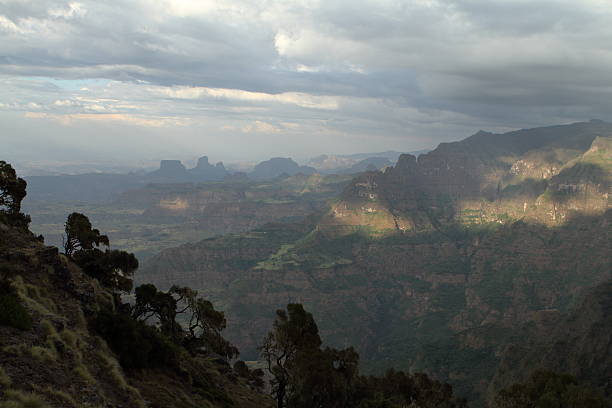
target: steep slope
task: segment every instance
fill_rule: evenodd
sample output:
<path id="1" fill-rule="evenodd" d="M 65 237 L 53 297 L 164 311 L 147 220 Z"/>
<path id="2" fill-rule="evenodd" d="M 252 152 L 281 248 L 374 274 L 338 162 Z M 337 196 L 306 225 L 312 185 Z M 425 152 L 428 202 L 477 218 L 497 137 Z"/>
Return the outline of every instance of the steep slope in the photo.
<path id="1" fill-rule="evenodd" d="M 373 172 L 360 176 L 347 189 L 322 222 L 321 227 L 335 233 L 349 233 L 357 229 L 366 228 L 378 234 L 399 231 L 416 231 L 438 227 L 458 220 L 463 223 L 505 222 L 509 219 L 528 219 L 552 225 L 560 223 L 573 212 L 601 213 L 609 206 L 612 124 L 599 121 L 517 131 L 499 135 L 480 132 L 460 142 L 444 143 L 431 152 L 420 156 L 402 155 L 394 168 L 389 168 L 383 173 Z"/>
<path id="2" fill-rule="evenodd" d="M 606 395 L 612 396 L 612 318 L 612 281 L 609 280 L 588 291 L 579 306 L 566 315 L 548 311 L 542 312 L 529 324 L 522 327 L 516 342 L 507 346 L 503 352 L 500 364 L 489 388 L 489 397 L 493 396 L 497 391 L 511 384 L 525 381 L 530 373 L 537 369 L 544 369 L 571 374 L 582 380 L 602 389 Z"/>
<path id="3" fill-rule="evenodd" d="M 230 315 L 228 334 L 252 358 L 269 322 L 270 312 L 292 300 L 304 303 L 319 321 L 323 339 L 333 346 L 355 344 L 367 369 L 379 372 L 391 366 L 426 371 L 454 384 L 460 394 L 482 403 L 505 346 L 515 341 L 518 329 L 537 318 L 542 310 L 566 313 L 586 289 L 610 279 L 610 227 L 612 216 L 608 203 L 611 123 L 593 122 L 512 132 L 502 135 L 479 133 L 463 141 L 441 145 L 435 150 L 418 158 L 404 154 L 393 169 L 361 175 L 349 184 L 328 212 L 303 224 L 266 226 L 247 234 L 213 239 L 165 251 L 145 264 L 141 279 L 165 287 L 175 283 L 192 285 L 207 294 Z"/>
<path id="4" fill-rule="evenodd" d="M 87 322 L 98 310 L 112 308 L 113 294 L 100 286 L 97 281 L 87 276 L 74 264 L 58 252 L 57 248 L 46 246 L 28 231 L 0 224 L 0 263 L 2 286 L 0 297 L 3 307 L 7 307 L 7 279 L 17 292 L 18 300 L 25 308 L 19 320 L 7 325 L 5 310 L 1 312 L 0 337 L 0 401 L 14 401 L 12 406 L 63 407 L 186 407 L 271 407 L 271 401 L 265 396 L 252 391 L 243 380 L 231 376 L 229 367 L 201 358 L 181 357 L 179 369 L 143 369 L 126 374 L 104 340 L 92 333 Z"/>
<path id="5" fill-rule="evenodd" d="M 567 310 L 580 296 L 584 289 L 610 278 L 610 255 L 609 246 L 612 211 L 603 217 L 579 217 L 560 227 L 552 228 L 520 222 L 498 227 L 490 231 L 451 229 L 434 232 L 374 239 L 358 234 L 330 238 L 315 229 L 306 234 L 307 227 L 290 229 L 281 225 L 241 235 L 212 239 L 166 251 L 145 264 L 140 279 L 164 287 L 174 284 L 188 284 L 201 290 L 229 315 L 227 336 L 238 344 L 248 358 L 254 358 L 274 310 L 291 301 L 303 302 L 320 322 L 322 337 L 328 344 L 340 347 L 349 343 L 356 346 L 366 369 L 378 373 L 391 366 L 428 372 L 454 384 L 460 394 L 474 399 L 484 395 L 504 345 L 512 340 L 516 329 L 535 318 L 540 310 Z"/>

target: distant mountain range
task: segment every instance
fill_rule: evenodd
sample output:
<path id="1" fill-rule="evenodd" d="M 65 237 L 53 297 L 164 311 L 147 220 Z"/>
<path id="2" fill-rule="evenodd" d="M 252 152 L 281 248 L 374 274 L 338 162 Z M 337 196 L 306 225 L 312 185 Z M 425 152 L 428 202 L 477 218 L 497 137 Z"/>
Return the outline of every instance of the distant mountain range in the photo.
<path id="1" fill-rule="evenodd" d="M 380 169 L 394 164 L 402 153 L 395 151 L 385 151 L 387 152 L 369 153 L 362 153 L 343 155 L 320 155 L 309 160 L 308 165 L 313 167 L 323 173 L 344 173 L 352 171 L 355 169 L 363 169 L 363 171 L 371 164 L 378 169 Z M 409 153 L 416 156 L 428 152 L 429 150 L 410 151 Z"/>
<path id="2" fill-rule="evenodd" d="M 127 174 L 111 173 L 96 173 L 30 176 L 25 178 L 28 182 L 28 201 L 62 201 L 105 202 L 115 199 L 122 193 L 129 190 L 143 187 L 151 183 L 162 183 L 167 184 L 180 183 L 231 182 L 243 182 L 247 180 L 261 181 L 298 175 L 312 175 L 316 173 L 333 174 L 355 174 L 360 172 L 380 169 L 394 164 L 389 158 L 398 158 L 399 152 L 385 152 L 380 156 L 361 154 L 345 156 L 344 166 L 325 170 L 309 166 L 300 165 L 290 158 L 274 158 L 258 163 L 249 173 L 235 172 L 227 169 L 222 162 L 210 164 L 207 155 L 199 158 L 195 167 L 189 169 L 179 160 L 162 160 L 158 169 L 150 172 L 132 172 Z"/>
<path id="3" fill-rule="evenodd" d="M 403 153 L 394 167 L 358 174 L 328 208 L 298 223 L 272 223 L 249 232 L 213 238 L 167 250 L 144 263 L 139 278 L 165 288 L 177 283 L 203 290 L 229 315 L 228 336 L 239 345 L 245 356 L 253 357 L 273 311 L 294 300 L 303 303 L 315 314 L 324 341 L 332 346 L 355 345 L 367 370 L 379 373 L 392 366 L 434 374 L 438 378 L 452 383 L 462 395 L 481 407 L 490 393 L 529 373 L 517 372 L 510 346 L 523 347 L 528 336 L 550 336 L 532 363 L 521 361 L 522 367 L 564 369 L 601 388 L 600 373 L 608 371 L 609 336 L 589 332 L 601 327 L 606 314 L 598 304 L 585 306 L 587 313 L 574 310 L 591 288 L 610 280 L 610 247 L 612 164 L 612 124 L 595 121 L 495 134 L 482 131 L 459 142 L 441 144 L 434 151 L 418 156 Z M 562 341 L 567 331 L 536 330 L 542 318 L 556 312 L 561 325 L 570 320 L 574 335 L 566 345 Z M 553 350 L 580 350 L 595 371 L 591 378 L 578 368 L 583 364 Z M 548 365 L 554 358 L 565 361 Z"/>

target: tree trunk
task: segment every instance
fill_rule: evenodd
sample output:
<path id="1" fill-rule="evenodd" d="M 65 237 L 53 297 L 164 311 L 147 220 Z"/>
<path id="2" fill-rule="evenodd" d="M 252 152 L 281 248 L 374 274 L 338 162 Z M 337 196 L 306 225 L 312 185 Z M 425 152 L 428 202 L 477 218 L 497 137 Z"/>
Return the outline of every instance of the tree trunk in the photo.
<path id="1" fill-rule="evenodd" d="M 277 394 L 277 408 L 284 408 L 284 400 L 286 392 L 285 388 L 285 384 L 279 384 Z"/>

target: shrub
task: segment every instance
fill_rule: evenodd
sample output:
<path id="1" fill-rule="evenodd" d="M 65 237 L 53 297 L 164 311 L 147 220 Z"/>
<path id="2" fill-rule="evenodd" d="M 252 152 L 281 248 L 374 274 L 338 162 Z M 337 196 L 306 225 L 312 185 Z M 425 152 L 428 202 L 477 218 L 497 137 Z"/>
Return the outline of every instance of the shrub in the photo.
<path id="1" fill-rule="evenodd" d="M 105 339 L 112 351 L 118 355 L 121 366 L 126 370 L 153 367 L 175 367 L 177 362 L 178 349 L 170 340 L 153 328 L 140 321 L 136 321 L 129 316 L 124 314 L 101 311 L 91 323 L 92 329 Z"/>
<path id="2" fill-rule="evenodd" d="M 30 330 L 32 326 L 32 319 L 28 312 L 22 305 L 18 296 L 8 282 L 2 282 L 0 285 L 0 325 L 10 326 L 22 330 Z"/>

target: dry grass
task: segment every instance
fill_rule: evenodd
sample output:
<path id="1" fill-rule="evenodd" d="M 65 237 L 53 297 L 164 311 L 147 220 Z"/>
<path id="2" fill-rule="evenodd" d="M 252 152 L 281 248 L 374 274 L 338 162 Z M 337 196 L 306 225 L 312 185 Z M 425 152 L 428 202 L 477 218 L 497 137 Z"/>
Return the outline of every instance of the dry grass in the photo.
<path id="1" fill-rule="evenodd" d="M 60 333 L 59 337 L 66 347 L 75 350 L 79 350 L 81 345 L 80 339 L 77 333 L 67 328 L 66 328 Z"/>
<path id="2" fill-rule="evenodd" d="M 28 345 L 24 344 L 14 344 L 16 345 L 11 345 L 3 347 L 2 350 L 4 352 L 15 356 L 20 357 L 28 353 L 29 353 L 30 348 Z"/>
<path id="3" fill-rule="evenodd" d="M 87 383 L 90 385 L 96 385 L 97 383 L 96 379 L 95 379 L 87 368 L 87 367 L 82 364 L 78 364 L 74 369 L 74 372 L 82 379 Z"/>
<path id="4" fill-rule="evenodd" d="M 0 365 L 0 386 L 7 388 L 11 386 L 12 382 L 10 377 L 2 367 Z"/>
<path id="5" fill-rule="evenodd" d="M 32 384 L 33 389 L 38 393 L 47 396 L 52 400 L 60 400 L 62 405 L 60 406 L 67 408 L 80 408 L 82 405 L 78 403 L 67 393 L 57 389 L 47 386 L 44 388 L 39 387 L 34 384 Z"/>
<path id="6" fill-rule="evenodd" d="M 12 279 L 12 285 L 16 290 L 19 297 L 20 297 L 30 310 L 34 311 L 43 316 L 57 317 L 57 307 L 53 301 L 53 300 L 46 296 L 47 294 L 45 290 L 41 290 L 39 287 L 26 283 L 23 279 L 21 275 L 19 275 Z"/>
<path id="7" fill-rule="evenodd" d="M 41 362 L 49 364 L 57 361 L 57 352 L 53 349 L 37 346 L 32 346 L 29 350 L 30 355 Z"/>
<path id="8" fill-rule="evenodd" d="M 77 330 L 82 331 L 87 331 L 88 327 L 87 326 L 87 321 L 84 314 L 83 310 L 80 308 L 78 308 L 75 315 L 75 326 Z"/>
<path id="9" fill-rule="evenodd" d="M 138 392 L 136 389 L 129 385 L 123 373 L 119 364 L 116 359 L 112 357 L 103 350 L 99 350 L 95 353 L 98 356 L 113 382 L 118 388 L 124 391 L 134 392 Z"/>
<path id="10" fill-rule="evenodd" d="M 0 402 L 0 408 L 47 408 L 49 407 L 46 402 L 37 395 L 32 393 L 24 393 L 19 391 L 11 390 L 7 390 L 5 393 L 5 397 L 8 399 L 4 402 Z"/>

